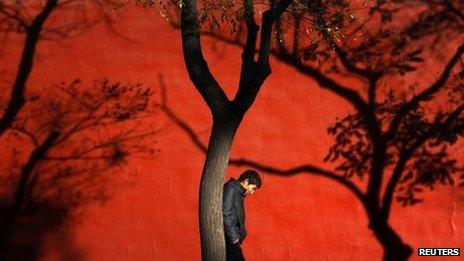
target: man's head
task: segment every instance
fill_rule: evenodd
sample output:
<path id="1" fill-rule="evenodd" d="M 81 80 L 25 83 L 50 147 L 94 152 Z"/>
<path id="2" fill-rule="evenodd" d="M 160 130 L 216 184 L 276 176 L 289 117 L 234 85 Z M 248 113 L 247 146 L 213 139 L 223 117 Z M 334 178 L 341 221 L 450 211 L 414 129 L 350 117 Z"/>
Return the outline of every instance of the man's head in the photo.
<path id="1" fill-rule="evenodd" d="M 238 179 L 242 187 L 246 190 L 245 195 L 245 196 L 248 195 L 253 194 L 255 190 L 259 189 L 261 186 L 261 179 L 259 175 L 256 171 L 252 170 L 246 170 L 246 171 L 242 173 Z"/>

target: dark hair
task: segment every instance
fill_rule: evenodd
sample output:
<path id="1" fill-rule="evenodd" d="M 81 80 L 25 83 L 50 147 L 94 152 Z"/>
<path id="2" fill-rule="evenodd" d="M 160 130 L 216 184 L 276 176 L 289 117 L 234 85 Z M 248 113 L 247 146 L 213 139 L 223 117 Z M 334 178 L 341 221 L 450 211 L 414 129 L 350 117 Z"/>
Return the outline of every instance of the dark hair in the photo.
<path id="1" fill-rule="evenodd" d="M 238 179 L 239 182 L 245 181 L 247 178 L 249 184 L 252 184 L 257 186 L 257 188 L 260 188 L 262 183 L 261 178 L 258 173 L 254 170 L 249 169 L 242 173 Z"/>

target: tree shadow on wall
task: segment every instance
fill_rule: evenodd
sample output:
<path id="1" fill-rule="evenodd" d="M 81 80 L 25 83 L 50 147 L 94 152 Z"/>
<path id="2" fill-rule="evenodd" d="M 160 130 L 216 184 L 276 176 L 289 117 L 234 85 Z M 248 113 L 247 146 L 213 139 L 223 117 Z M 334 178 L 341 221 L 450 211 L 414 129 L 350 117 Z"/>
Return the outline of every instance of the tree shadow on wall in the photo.
<path id="1" fill-rule="evenodd" d="M 4 175 L 0 178 L 1 236 L 0 246 L 1 260 L 37 260 L 47 248 L 52 247 L 62 260 L 83 260 L 83 253 L 72 247 L 72 243 L 69 224 L 78 220 L 75 211 L 83 205 L 106 202 L 113 194 L 128 184 L 119 177 L 128 170 L 124 168 L 134 156 L 149 156 L 154 153 L 154 138 L 159 130 L 155 128 L 152 120 L 155 107 L 150 106 L 151 90 L 139 84 L 124 84 L 111 82 L 107 79 L 96 81 L 90 86 L 83 86 L 79 79 L 67 84 L 60 84 L 28 99 L 20 115 L 6 134 L 7 144 L 4 151 L 9 151 L 4 159 L 3 170 Z M 60 242 L 53 247 L 52 241 Z"/>

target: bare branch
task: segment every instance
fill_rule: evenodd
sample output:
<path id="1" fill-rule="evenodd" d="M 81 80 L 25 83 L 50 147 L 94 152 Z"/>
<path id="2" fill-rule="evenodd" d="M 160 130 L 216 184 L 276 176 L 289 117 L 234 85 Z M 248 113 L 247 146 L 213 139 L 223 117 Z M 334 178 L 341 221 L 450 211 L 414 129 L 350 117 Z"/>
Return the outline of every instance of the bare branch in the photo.
<path id="1" fill-rule="evenodd" d="M 411 148 L 400 153 L 399 159 L 394 169 L 391 177 L 388 183 L 383 197 L 382 206 L 382 212 L 387 221 L 390 214 L 391 206 L 393 199 L 394 192 L 399 181 L 403 173 L 405 167 L 407 163 L 412 156 L 415 150 L 422 145 L 425 141 L 421 141 L 414 144 Z"/>
<path id="2" fill-rule="evenodd" d="M 276 6 L 277 7 L 271 6 L 271 18 L 273 21 L 274 22 L 279 18 L 282 16 L 282 15 L 287 9 L 290 4 L 292 4 L 293 0 L 282 0 L 278 2 L 280 3 Z"/>
<path id="3" fill-rule="evenodd" d="M 182 120 L 172 111 L 168 105 L 167 100 L 166 84 L 162 75 L 158 75 L 158 80 L 160 88 L 161 98 L 161 102 L 160 107 L 163 111 L 169 118 L 172 121 L 186 133 L 194 144 L 198 148 L 204 153 L 208 152 L 207 151 L 207 147 L 203 143 L 198 137 L 195 132 L 186 122 Z"/>
<path id="4" fill-rule="evenodd" d="M 14 126 L 14 124 L 11 128 L 11 129 L 27 136 L 31 141 L 35 147 L 39 147 L 40 145 L 37 139 L 34 134 L 27 130 L 27 129 L 20 126 Z"/>
<path id="5" fill-rule="evenodd" d="M 210 71 L 202 53 L 200 41 L 199 22 L 198 22 L 196 6 L 196 0 L 186 0 L 181 11 L 181 20 L 182 42 L 184 54 L 184 60 L 190 79 L 200 93 L 213 114 L 213 115 L 224 114 L 228 108 L 228 101 L 227 97 Z"/>
<path id="6" fill-rule="evenodd" d="M 345 68 L 350 72 L 364 77 L 368 79 L 378 79 L 383 74 L 379 72 L 375 72 L 371 70 L 358 67 L 352 63 L 351 62 L 348 58 L 347 54 L 343 51 L 343 49 L 336 44 L 332 39 L 331 40 L 330 38 L 329 43 L 334 49 L 337 55 Z"/>
<path id="7" fill-rule="evenodd" d="M 52 131 L 44 142 L 32 152 L 26 164 L 23 168 L 19 182 L 18 182 L 14 200 L 11 207 L 13 209 L 13 213 L 16 214 L 20 209 L 24 203 L 25 195 L 26 197 L 27 184 L 30 176 L 32 172 L 35 167 L 46 155 L 48 151 L 52 146 L 53 142 L 59 137 L 59 133 L 55 131 Z"/>
<path id="8" fill-rule="evenodd" d="M 309 76 L 318 82 L 321 88 L 326 89 L 344 98 L 352 104 L 356 108 L 360 111 L 365 111 L 368 107 L 366 103 L 359 94 L 358 92 L 351 89 L 340 84 L 329 78 L 322 73 L 318 70 L 309 65 L 303 64 L 300 60 L 296 59 L 290 54 L 286 52 L 284 53 L 280 52 L 275 54 L 276 57 L 287 64 L 291 65 L 300 72 L 305 75 Z"/>
<path id="9" fill-rule="evenodd" d="M 240 96 L 239 92 L 240 93 L 245 92 L 247 87 L 249 86 L 251 77 L 253 76 L 253 72 L 255 71 L 256 63 L 254 60 L 254 56 L 256 51 L 256 46 L 257 36 L 259 28 L 255 21 L 254 16 L 254 8 L 253 4 L 251 0 L 244 0 L 243 4 L 245 20 L 247 31 L 247 36 L 245 44 L 243 48 L 242 57 L 242 64 L 240 77 L 240 81 L 238 91 L 236 97 Z"/>
<path id="10" fill-rule="evenodd" d="M 17 12 L 13 11 L 15 13 L 10 13 L 8 9 L 10 9 L 5 5 L 1 5 L 0 3 L 0 13 L 4 15 L 9 19 L 10 19 L 18 23 L 23 29 L 27 30 L 29 27 L 29 26 L 26 21 L 26 19 L 22 17 L 20 13 L 16 11 Z"/>
<path id="11" fill-rule="evenodd" d="M 269 57 L 271 52 L 272 32 L 272 28 L 274 23 L 288 7 L 292 2 L 292 0 L 282 0 L 275 9 L 273 6 L 268 10 L 263 13 L 260 38 L 260 44 L 256 66 L 248 66 L 249 69 L 254 69 L 247 72 L 247 74 L 253 76 L 250 80 L 243 83 L 236 96 L 234 99 L 234 108 L 238 110 L 238 115 L 243 115 L 247 111 L 254 101 L 261 87 L 271 72 L 271 68 L 269 62 Z M 245 49 L 247 49 L 248 56 L 255 55 L 249 52 L 253 51 L 248 44 L 254 44 L 257 40 L 252 38 L 246 40 Z M 252 13 L 248 13 L 246 18 L 248 30 L 253 30 L 258 28 L 253 28 L 253 24 L 249 24 L 252 19 Z M 251 37 L 255 37 L 257 32 L 250 32 L 256 34 Z"/>
<path id="12" fill-rule="evenodd" d="M 264 12 L 262 18 L 261 39 L 259 51 L 258 56 L 258 72 L 262 74 L 264 78 L 259 81 L 264 81 L 265 77 L 270 74 L 269 58 L 271 51 L 271 44 L 272 28 L 275 21 L 279 18 L 292 2 L 292 0 L 281 0 L 276 8 L 271 5 L 271 9 Z"/>
<path id="13" fill-rule="evenodd" d="M 459 10 L 452 4 L 450 0 L 444 0 L 445 5 L 452 13 L 456 15 L 464 22 L 464 13 L 463 13 Z"/>
<path id="14" fill-rule="evenodd" d="M 99 155 L 88 155 L 106 148 L 111 148 L 118 145 L 121 145 L 126 142 L 134 141 L 138 141 L 144 138 L 153 136 L 159 133 L 160 130 L 156 130 L 148 132 L 141 133 L 134 135 L 129 135 L 129 133 L 133 131 L 127 131 L 117 136 L 111 138 L 105 141 L 98 142 L 96 145 L 89 147 L 73 153 L 69 155 L 57 156 L 59 155 L 52 155 L 44 157 L 44 160 L 57 160 L 61 161 L 72 160 L 107 159 L 112 157 L 112 155 L 108 155 L 107 153 L 103 153 Z"/>

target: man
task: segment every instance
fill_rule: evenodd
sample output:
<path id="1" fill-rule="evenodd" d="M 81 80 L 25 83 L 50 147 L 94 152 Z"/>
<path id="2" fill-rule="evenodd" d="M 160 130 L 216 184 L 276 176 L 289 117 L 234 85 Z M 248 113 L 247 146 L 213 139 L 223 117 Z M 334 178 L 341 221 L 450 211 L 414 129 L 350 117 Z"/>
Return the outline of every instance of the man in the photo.
<path id="1" fill-rule="evenodd" d="M 242 252 L 241 245 L 247 234 L 245 226 L 245 216 L 243 200 L 245 196 L 253 194 L 257 189 L 261 187 L 261 179 L 257 172 L 253 170 L 247 170 L 241 174 L 237 181 L 233 177 L 227 182 L 225 183 L 223 193 L 223 211 L 224 227 L 226 246 L 226 261 L 238 261 L 245 260 Z"/>

